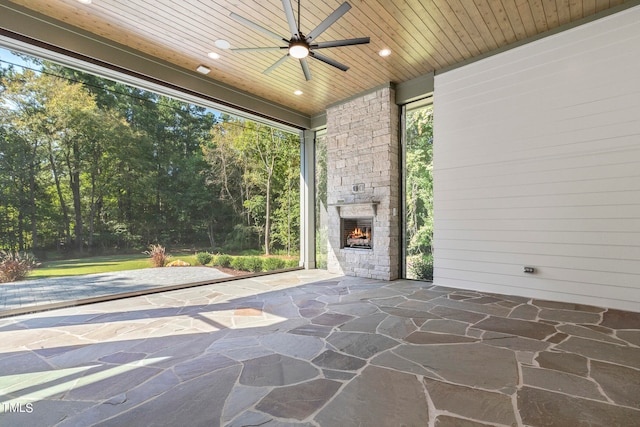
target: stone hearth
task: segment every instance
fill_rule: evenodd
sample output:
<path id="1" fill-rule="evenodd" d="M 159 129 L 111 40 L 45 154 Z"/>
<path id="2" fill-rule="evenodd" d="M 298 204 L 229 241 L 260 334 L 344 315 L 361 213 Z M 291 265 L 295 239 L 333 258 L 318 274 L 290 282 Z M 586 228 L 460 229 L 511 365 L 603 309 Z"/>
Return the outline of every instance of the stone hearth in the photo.
<path id="1" fill-rule="evenodd" d="M 398 108 L 394 101 L 395 92 L 392 86 L 385 86 L 375 91 L 327 110 L 327 199 L 329 205 L 328 270 L 333 273 L 362 277 L 392 280 L 399 277 L 399 201 L 400 197 L 399 172 Z M 354 248 L 346 244 L 341 219 L 372 218 L 372 248 Z"/>

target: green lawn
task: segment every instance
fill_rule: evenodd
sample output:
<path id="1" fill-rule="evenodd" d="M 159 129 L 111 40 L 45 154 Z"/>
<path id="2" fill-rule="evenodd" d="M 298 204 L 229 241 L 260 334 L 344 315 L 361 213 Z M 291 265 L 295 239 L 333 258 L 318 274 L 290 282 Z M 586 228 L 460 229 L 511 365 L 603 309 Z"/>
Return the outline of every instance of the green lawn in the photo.
<path id="1" fill-rule="evenodd" d="M 41 266 L 33 270 L 27 279 L 35 279 L 51 277 L 59 277 L 111 272 L 149 268 L 153 268 L 150 257 L 144 254 L 128 254 L 122 255 L 101 256 L 82 258 L 50 261 L 41 263 Z M 182 252 L 178 252 L 168 257 L 168 262 L 177 260 L 181 260 L 186 262 L 193 266 L 198 266 L 195 254 Z M 284 257 L 288 260 L 295 259 L 295 257 Z"/>
<path id="2" fill-rule="evenodd" d="M 32 279 L 50 277 L 71 276 L 98 273 L 142 269 L 152 267 L 149 257 L 143 254 L 129 254 L 127 255 L 116 255 L 64 260 L 45 262 L 38 268 L 32 271 L 28 278 Z M 192 265 L 196 265 L 194 255 L 188 255 L 180 256 L 176 255 L 169 258 L 169 261 L 179 259 L 188 262 Z"/>

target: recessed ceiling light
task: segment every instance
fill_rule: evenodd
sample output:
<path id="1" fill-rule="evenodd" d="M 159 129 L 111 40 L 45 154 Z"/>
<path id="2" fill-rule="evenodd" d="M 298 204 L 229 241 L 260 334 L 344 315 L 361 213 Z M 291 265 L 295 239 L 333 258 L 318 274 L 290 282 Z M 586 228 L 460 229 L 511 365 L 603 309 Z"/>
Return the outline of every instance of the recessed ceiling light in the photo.
<path id="1" fill-rule="evenodd" d="M 300 90 L 295 90 L 294 93 L 295 95 L 299 95 L 298 96 L 303 94 L 304 93 Z"/>
<path id="2" fill-rule="evenodd" d="M 91 4 L 92 0 L 76 0 L 79 2 L 85 4 Z"/>
<path id="3" fill-rule="evenodd" d="M 215 46 L 221 49 L 228 49 L 232 46 L 230 44 L 227 40 L 219 39 L 214 42 Z"/>
<path id="4" fill-rule="evenodd" d="M 383 49 L 379 51 L 379 55 L 382 57 L 386 57 L 390 55 L 391 54 L 391 50 L 389 49 Z"/>
<path id="5" fill-rule="evenodd" d="M 196 69 L 196 71 L 202 74 L 207 74 L 211 71 L 210 68 L 207 67 L 203 65 L 199 65 Z"/>
<path id="6" fill-rule="evenodd" d="M 209 58 L 214 59 L 220 59 L 221 55 L 215 52 L 209 52 L 208 55 Z"/>

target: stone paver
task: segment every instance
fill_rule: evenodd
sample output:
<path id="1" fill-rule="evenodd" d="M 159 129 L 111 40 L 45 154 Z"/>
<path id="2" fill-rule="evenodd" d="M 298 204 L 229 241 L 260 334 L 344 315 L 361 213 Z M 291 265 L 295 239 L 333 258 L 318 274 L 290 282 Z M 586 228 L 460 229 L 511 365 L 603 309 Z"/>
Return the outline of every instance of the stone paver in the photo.
<path id="1" fill-rule="evenodd" d="M 341 393 L 337 396 L 317 415 L 316 420 L 321 426 L 337 426 L 348 425 L 361 426 L 422 425 L 429 417 L 427 404 L 422 385 L 417 376 L 379 367 L 371 366 L 364 369 L 362 373 L 349 382 Z M 363 410 L 365 405 L 368 410 Z"/>
<path id="2" fill-rule="evenodd" d="M 317 377 L 320 371 L 307 362 L 281 355 L 275 354 L 266 356 L 260 357 L 243 362 L 244 366 L 239 381 L 242 385 L 263 386 L 279 386 L 302 382 Z"/>
<path id="3" fill-rule="evenodd" d="M 450 384 L 425 378 L 424 383 L 436 409 L 474 418 L 483 421 L 509 425 L 514 425 L 516 422 L 513 405 L 509 396 L 504 394 L 474 389 Z"/>
<path id="4" fill-rule="evenodd" d="M 377 426 L 481 427 L 486 426 L 637 426 L 640 422 L 640 314 L 583 305 L 551 302 L 439 287 L 426 283 L 402 280 L 391 282 L 336 276 L 323 271 L 301 270 L 0 319 L 0 426 L 120 426 L 124 425 L 291 426 L 327 427 L 360 425 Z"/>

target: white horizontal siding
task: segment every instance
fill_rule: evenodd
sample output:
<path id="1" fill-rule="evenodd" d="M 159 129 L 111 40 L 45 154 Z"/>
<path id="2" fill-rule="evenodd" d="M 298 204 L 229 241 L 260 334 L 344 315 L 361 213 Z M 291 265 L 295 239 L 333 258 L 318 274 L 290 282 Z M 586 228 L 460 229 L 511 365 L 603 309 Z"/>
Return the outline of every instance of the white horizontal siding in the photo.
<path id="1" fill-rule="evenodd" d="M 588 272 L 592 272 L 595 264 L 592 258 L 571 256 L 563 256 L 540 254 L 509 252 L 504 252 L 480 251 L 442 248 L 438 250 L 438 262 L 443 259 L 464 261 L 468 260 L 486 263 L 487 264 L 509 264 L 521 267 L 528 264 L 535 265 L 541 273 L 548 268 L 575 270 L 579 270 Z M 637 275 L 637 260 L 615 259 L 608 259 L 600 258 L 597 263 L 598 272 L 627 274 L 632 275 Z"/>
<path id="2" fill-rule="evenodd" d="M 440 285 L 613 307 L 640 312 L 640 77 L 640 10 L 639 6 L 436 76 L 434 96 L 434 213 L 435 283 Z M 536 267 L 536 274 L 523 274 L 523 265 Z"/>

